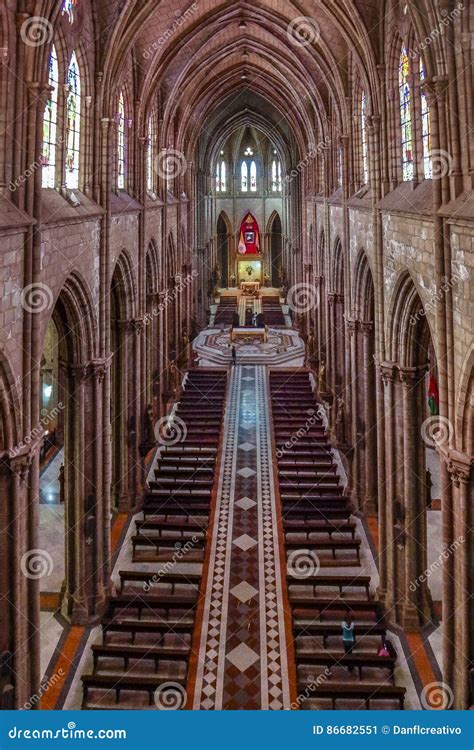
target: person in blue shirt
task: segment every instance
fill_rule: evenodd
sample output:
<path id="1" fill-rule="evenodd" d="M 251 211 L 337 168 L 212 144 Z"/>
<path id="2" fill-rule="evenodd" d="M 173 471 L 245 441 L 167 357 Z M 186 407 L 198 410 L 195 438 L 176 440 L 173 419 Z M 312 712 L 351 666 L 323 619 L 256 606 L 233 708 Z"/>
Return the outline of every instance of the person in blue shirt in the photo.
<path id="1" fill-rule="evenodd" d="M 342 622 L 342 638 L 344 649 L 346 655 L 351 654 L 354 648 L 355 644 L 354 622 L 351 617 L 346 617 Z M 349 672 L 353 671 L 353 667 L 351 664 L 348 668 Z"/>

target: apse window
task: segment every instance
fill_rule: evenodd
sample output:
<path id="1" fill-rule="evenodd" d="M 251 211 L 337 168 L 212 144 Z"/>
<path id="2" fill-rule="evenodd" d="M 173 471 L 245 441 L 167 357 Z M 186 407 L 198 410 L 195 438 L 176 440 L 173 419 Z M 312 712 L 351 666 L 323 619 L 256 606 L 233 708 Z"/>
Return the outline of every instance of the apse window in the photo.
<path id="1" fill-rule="evenodd" d="M 117 123 L 118 127 L 117 132 L 117 185 L 119 189 L 125 189 L 125 148 L 126 150 L 125 141 L 125 110 L 123 93 L 120 93 L 117 116 Z"/>

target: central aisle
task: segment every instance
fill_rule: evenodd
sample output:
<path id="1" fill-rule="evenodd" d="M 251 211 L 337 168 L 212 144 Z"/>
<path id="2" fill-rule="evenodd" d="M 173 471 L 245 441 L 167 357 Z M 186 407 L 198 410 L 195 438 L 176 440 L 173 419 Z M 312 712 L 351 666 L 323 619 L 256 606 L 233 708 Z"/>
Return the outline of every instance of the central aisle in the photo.
<path id="1" fill-rule="evenodd" d="M 271 428 L 266 367 L 249 365 L 234 367 L 230 381 L 223 444 L 223 449 L 208 571 L 194 698 L 194 709 L 215 710 L 227 709 L 270 710 L 289 709 L 291 704 L 287 654 L 289 641 L 284 615 L 288 610 L 282 580 L 282 541 L 279 530 L 273 474 Z"/>

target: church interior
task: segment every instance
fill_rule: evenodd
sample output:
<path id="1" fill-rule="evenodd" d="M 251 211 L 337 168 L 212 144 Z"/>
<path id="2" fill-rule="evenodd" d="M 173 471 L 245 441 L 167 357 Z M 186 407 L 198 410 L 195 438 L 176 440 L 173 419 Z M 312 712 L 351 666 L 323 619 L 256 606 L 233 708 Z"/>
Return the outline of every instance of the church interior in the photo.
<path id="1" fill-rule="evenodd" d="M 228 710 L 462 709 L 474 708 L 474 536 L 473 531 L 474 275 L 474 3 L 468 0 L 195 0 L 4 0 L 0 5 L 0 660 L 0 709 Z"/>

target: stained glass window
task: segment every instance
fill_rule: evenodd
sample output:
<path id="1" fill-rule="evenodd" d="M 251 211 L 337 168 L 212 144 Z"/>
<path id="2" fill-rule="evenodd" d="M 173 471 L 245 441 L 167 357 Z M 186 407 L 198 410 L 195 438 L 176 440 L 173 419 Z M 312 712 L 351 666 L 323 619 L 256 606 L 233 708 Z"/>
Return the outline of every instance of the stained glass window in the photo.
<path id="1" fill-rule="evenodd" d="M 413 142 L 412 127 L 411 104 L 411 95 L 409 78 L 410 72 L 409 58 L 405 47 L 403 47 L 400 58 L 399 71 L 400 116 L 401 120 L 402 169 L 403 179 L 405 181 L 412 180 L 414 175 L 413 160 Z"/>
<path id="2" fill-rule="evenodd" d="M 67 95 L 67 121 L 66 140 L 67 144 L 66 155 L 66 187 L 73 189 L 79 187 L 80 150 L 81 120 L 81 92 L 80 73 L 75 53 L 73 53 L 71 59 L 68 70 L 67 79 L 68 88 Z"/>
<path id="3" fill-rule="evenodd" d="M 43 147 L 41 160 L 42 166 L 42 187 L 55 188 L 56 149 L 57 131 L 57 108 L 59 76 L 57 55 L 54 45 L 51 51 L 49 62 L 49 67 L 48 84 L 52 89 L 46 105 L 43 122 Z"/>
<path id="4" fill-rule="evenodd" d="M 281 162 L 277 161 L 278 160 L 273 160 L 272 165 L 272 192 L 281 192 L 282 188 L 282 173 Z"/>
<path id="5" fill-rule="evenodd" d="M 121 91 L 119 98 L 117 117 L 117 185 L 119 189 L 125 189 L 125 152 L 126 148 L 125 143 L 125 110 L 123 93 Z"/>
<path id="6" fill-rule="evenodd" d="M 241 172 L 241 188 L 242 192 L 247 192 L 248 190 L 248 165 L 246 161 L 242 161 Z"/>
<path id="7" fill-rule="evenodd" d="M 62 9 L 62 15 L 67 14 L 69 21 L 71 24 L 74 22 L 75 14 L 75 8 L 77 4 L 77 0 L 63 0 Z"/>
<path id="8" fill-rule="evenodd" d="M 257 190 L 257 169 L 255 161 L 251 161 L 250 172 L 250 186 L 251 192 L 256 192 Z"/>
<path id="9" fill-rule="evenodd" d="M 366 116 L 367 114 L 367 102 L 365 93 L 362 93 L 361 102 L 361 139 L 362 161 L 362 165 L 363 183 L 368 185 L 369 179 L 368 149 Z"/>
<path id="10" fill-rule="evenodd" d="M 421 97 L 422 134 L 423 158 L 424 175 L 425 179 L 430 179 L 432 176 L 431 140 L 430 119 L 430 113 L 426 95 L 422 90 Z M 422 59 L 420 57 L 420 81 L 423 82 L 426 77 L 424 66 Z"/>
<path id="11" fill-rule="evenodd" d="M 150 116 L 148 121 L 147 152 L 147 187 L 148 191 L 153 192 L 154 188 L 154 166 L 153 162 L 154 152 L 154 139 L 155 135 L 154 128 L 154 120 L 153 116 Z"/>

